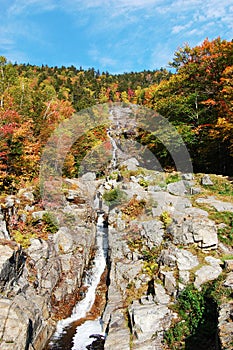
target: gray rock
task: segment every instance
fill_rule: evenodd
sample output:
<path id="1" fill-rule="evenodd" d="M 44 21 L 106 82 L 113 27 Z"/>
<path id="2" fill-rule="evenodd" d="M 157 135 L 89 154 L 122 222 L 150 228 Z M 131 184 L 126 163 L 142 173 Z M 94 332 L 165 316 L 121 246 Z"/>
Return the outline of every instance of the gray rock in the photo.
<path id="1" fill-rule="evenodd" d="M 186 245 L 196 243 L 198 243 L 198 246 L 203 249 L 216 249 L 218 245 L 217 229 L 214 221 L 211 220 L 206 217 L 198 216 L 200 217 L 190 216 L 191 217 L 183 216 L 178 216 L 173 219 L 173 223 L 169 226 L 168 231 L 173 237 L 173 243 L 178 244 L 182 244 Z"/>
<path id="2" fill-rule="evenodd" d="M 55 248 L 57 252 L 64 253 L 64 254 L 72 252 L 74 248 L 72 235 L 69 231 L 67 227 L 61 227 L 55 235 L 54 233 L 53 239 L 54 237 Z"/>
<path id="3" fill-rule="evenodd" d="M 218 268 L 221 264 L 222 266 L 222 260 L 220 259 L 215 258 L 212 256 L 206 256 L 205 259 L 206 262 L 214 267 L 217 266 Z"/>
<path id="4" fill-rule="evenodd" d="M 195 277 L 194 286 L 198 289 L 200 288 L 203 283 L 217 279 L 220 274 L 221 274 L 222 270 L 222 269 L 219 265 L 214 266 L 210 265 L 207 265 L 203 266 L 195 272 Z"/>
<path id="5" fill-rule="evenodd" d="M 179 196 L 183 196 L 188 193 L 187 189 L 183 180 L 180 180 L 180 181 L 172 183 L 169 183 L 167 186 L 167 188 L 168 192 L 174 195 Z"/>
<path id="6" fill-rule="evenodd" d="M 159 216 L 165 211 L 166 211 L 172 214 L 179 213 L 181 213 L 187 208 L 193 207 L 189 199 L 187 198 L 173 195 L 164 191 L 159 191 L 161 192 L 150 192 L 151 197 L 156 204 L 157 202 L 157 206 L 154 208 L 152 208 L 152 214 L 154 217 Z"/>
<path id="7" fill-rule="evenodd" d="M 206 249 L 216 249 L 218 245 L 218 240 L 217 231 L 216 227 L 215 222 L 206 218 L 198 219 L 197 217 L 192 223 L 191 228 L 192 234 L 193 232 L 194 242 L 198 242 L 198 246 L 201 248 Z"/>
<path id="8" fill-rule="evenodd" d="M 171 323 L 172 315 L 170 311 L 167 306 L 163 305 L 156 305 L 152 299 L 148 297 L 140 301 L 133 301 L 132 305 L 128 308 L 133 334 L 134 335 L 133 344 L 143 344 L 143 342 L 151 341 L 153 336 L 158 333 L 168 329 Z"/>
<path id="9" fill-rule="evenodd" d="M 4 220 L 2 215 L 0 213 L 0 239 L 8 239 L 9 241 L 10 237 L 9 233 L 7 229 L 5 220 Z"/>
<path id="10" fill-rule="evenodd" d="M 23 197 L 31 202 L 33 202 L 35 200 L 34 195 L 32 191 L 26 191 L 22 193 L 22 195 Z"/>
<path id="11" fill-rule="evenodd" d="M 185 284 L 189 283 L 190 278 L 190 274 L 189 271 L 185 270 L 180 270 L 179 273 L 179 280 L 180 280 L 182 284 L 187 285 Z"/>
<path id="12" fill-rule="evenodd" d="M 5 299 L 1 298 L 0 301 L 0 307 L 1 311 L 0 316 L 0 343 L 1 349 L 18 350 L 26 349 L 25 348 L 26 341 L 28 337 L 29 321 L 26 315 L 20 313 L 20 308 L 16 305 L 9 299 Z"/>
<path id="13" fill-rule="evenodd" d="M 6 292 L 10 290 L 12 286 L 19 278 L 21 274 L 24 267 L 25 261 L 25 256 L 21 248 L 16 245 L 10 244 L 12 245 L 0 245 L 0 292 L 6 291 L 4 292 Z"/>
<path id="14" fill-rule="evenodd" d="M 164 190 L 164 186 L 163 188 L 157 185 L 151 186 L 153 185 L 149 185 L 148 188 L 148 192 L 158 192 Z"/>
<path id="15" fill-rule="evenodd" d="M 233 321 L 232 323 L 233 315 L 233 302 L 228 302 L 230 303 L 225 303 L 221 305 L 219 311 L 218 324 L 219 336 L 221 347 L 222 350 L 228 350 L 232 349 L 233 335 Z"/>
<path id="16" fill-rule="evenodd" d="M 121 163 L 121 165 L 126 166 L 127 169 L 133 171 L 138 169 L 139 163 L 137 159 L 133 157 L 132 157 Z"/>
<path id="17" fill-rule="evenodd" d="M 194 195 L 199 194 L 200 194 L 202 190 L 200 189 L 202 188 L 196 187 L 191 187 L 190 190 L 190 194 Z"/>
<path id="18" fill-rule="evenodd" d="M 154 286 L 155 295 L 154 296 L 154 301 L 159 304 L 165 305 L 169 304 L 170 300 L 170 296 L 166 293 L 165 289 L 161 284 L 155 283 Z"/>
<path id="19" fill-rule="evenodd" d="M 40 239 L 32 238 L 30 241 L 31 244 L 30 245 L 28 248 L 28 254 L 30 257 L 35 263 L 42 259 L 44 260 L 49 258 L 50 254 L 48 243 L 49 242 Z"/>
<path id="20" fill-rule="evenodd" d="M 174 275 L 173 271 L 166 271 L 163 269 L 161 267 L 159 272 L 160 278 L 163 282 L 164 287 L 168 294 L 172 296 L 175 296 L 177 291 L 176 285 L 177 283 L 175 278 Z"/>
<path id="21" fill-rule="evenodd" d="M 186 250 L 182 249 L 178 249 L 176 253 L 177 260 L 177 264 L 179 271 L 190 270 L 197 266 L 198 266 L 199 262 L 197 256 L 194 255 L 190 252 Z"/>
<path id="22" fill-rule="evenodd" d="M 82 181 L 92 181 L 96 180 L 96 173 L 94 172 L 88 172 L 81 176 Z"/>
<path id="23" fill-rule="evenodd" d="M 233 212 L 233 204 L 229 202 L 225 202 L 217 200 L 216 199 L 214 196 L 210 196 L 206 198 L 199 198 L 195 201 L 198 203 L 205 204 L 209 204 L 209 205 L 214 207 L 218 212 L 229 211 L 229 212 Z"/>
<path id="24" fill-rule="evenodd" d="M 176 266 L 177 257 L 176 256 L 176 247 L 175 247 L 171 245 L 168 249 L 163 249 L 160 254 L 157 260 L 160 266 L 167 266 L 172 268 Z"/>
<path id="25" fill-rule="evenodd" d="M 45 210 L 41 210 L 43 211 L 37 211 L 32 213 L 32 215 L 33 219 L 38 220 L 42 220 L 43 216 L 43 215 L 47 213 Z"/>
<path id="26" fill-rule="evenodd" d="M 225 260 L 224 262 L 224 266 L 227 271 L 233 271 L 233 259 L 229 260 Z"/>
<path id="27" fill-rule="evenodd" d="M 201 178 L 201 184 L 205 186 L 210 186 L 214 185 L 214 184 L 210 178 L 211 177 L 207 174 L 205 175 Z"/>
<path id="28" fill-rule="evenodd" d="M 5 199 L 5 206 L 6 208 L 10 208 L 14 206 L 15 202 L 15 197 L 13 196 L 7 196 Z"/>
<path id="29" fill-rule="evenodd" d="M 194 176 L 193 173 L 183 173 L 181 176 L 183 180 L 190 181 L 194 180 Z"/>
<path id="30" fill-rule="evenodd" d="M 231 288 L 232 291 L 233 289 L 233 272 L 229 272 L 231 273 L 228 273 L 226 278 L 223 284 L 225 287 Z"/>
<path id="31" fill-rule="evenodd" d="M 130 350 L 130 331 L 127 325 L 126 319 L 125 319 L 123 311 L 119 310 L 117 310 L 111 315 L 111 319 L 109 323 L 109 331 L 104 345 L 104 349 L 109 350 Z"/>
<path id="32" fill-rule="evenodd" d="M 163 239 L 164 231 L 162 222 L 157 220 L 150 220 L 142 223 L 143 230 L 141 231 L 141 235 L 144 239 L 145 238 L 147 246 L 151 249 L 152 248 L 160 245 Z"/>

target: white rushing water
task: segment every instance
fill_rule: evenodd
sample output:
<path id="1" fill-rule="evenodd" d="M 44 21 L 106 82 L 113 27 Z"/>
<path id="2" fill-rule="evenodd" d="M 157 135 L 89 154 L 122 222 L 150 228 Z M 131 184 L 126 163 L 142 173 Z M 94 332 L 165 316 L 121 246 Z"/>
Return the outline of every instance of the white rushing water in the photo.
<path id="1" fill-rule="evenodd" d="M 117 166 L 117 148 L 118 150 L 116 142 L 112 136 L 111 137 L 111 133 L 109 129 L 107 132 L 108 136 L 110 139 L 110 140 L 112 147 L 112 169 L 115 169 Z"/>
<path id="2" fill-rule="evenodd" d="M 88 287 L 85 297 L 81 301 L 77 303 L 72 312 L 71 316 L 58 322 L 56 331 L 53 337 L 53 343 L 55 343 L 57 339 L 61 338 L 63 333 L 65 332 L 65 328 L 72 324 L 73 322 L 85 317 L 90 310 L 94 303 L 95 297 L 96 289 L 100 281 L 101 276 L 105 269 L 106 265 L 107 251 L 108 247 L 107 238 L 107 231 L 104 227 L 104 214 L 99 214 L 97 223 L 96 244 L 97 249 L 91 270 L 87 274 L 85 280 L 84 286 Z M 92 344 L 93 340 L 90 337 L 91 334 L 99 334 L 104 335 L 101 324 L 101 319 L 99 318 L 95 320 L 88 320 L 81 325 L 77 327 L 75 335 L 73 339 L 73 345 L 72 350 L 86 350 L 86 345 Z"/>

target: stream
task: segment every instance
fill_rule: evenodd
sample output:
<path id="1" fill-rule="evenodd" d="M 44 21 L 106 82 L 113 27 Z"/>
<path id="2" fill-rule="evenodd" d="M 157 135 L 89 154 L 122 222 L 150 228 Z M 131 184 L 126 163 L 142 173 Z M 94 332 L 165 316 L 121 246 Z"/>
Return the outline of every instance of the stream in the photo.
<path id="1" fill-rule="evenodd" d="M 83 299 L 77 303 L 72 312 L 71 316 L 58 322 L 56 331 L 50 340 L 49 345 L 43 350 L 99 350 L 105 348 L 103 347 L 105 336 L 102 327 L 101 315 L 95 318 L 91 314 L 91 310 L 95 303 L 97 288 L 101 280 L 101 277 L 105 271 L 108 253 L 108 230 L 105 224 L 105 214 L 102 210 L 102 200 L 100 197 L 100 193 L 98 192 L 95 197 L 94 204 L 98 217 L 97 221 L 96 240 L 96 252 L 90 268 L 86 273 L 85 279 L 83 285 L 86 289 L 86 293 Z M 107 131 L 112 147 L 112 154 L 111 169 L 116 169 L 117 165 L 117 144 L 111 134 L 113 130 L 109 129 Z"/>
<path id="2" fill-rule="evenodd" d="M 94 337 L 94 343 L 103 343 L 105 334 L 103 332 L 101 319 L 100 315 L 97 319 L 93 319 L 90 314 L 91 309 L 95 301 L 96 295 L 96 290 L 102 275 L 105 272 L 108 250 L 108 234 L 104 219 L 104 213 L 99 213 L 97 222 L 96 243 L 96 252 L 90 268 L 86 273 L 84 284 L 87 290 L 84 298 L 76 304 L 72 312 L 71 316 L 58 322 L 56 331 L 50 340 L 48 345 L 45 350 L 76 350 L 97 349 L 101 348 L 91 346 Z"/>

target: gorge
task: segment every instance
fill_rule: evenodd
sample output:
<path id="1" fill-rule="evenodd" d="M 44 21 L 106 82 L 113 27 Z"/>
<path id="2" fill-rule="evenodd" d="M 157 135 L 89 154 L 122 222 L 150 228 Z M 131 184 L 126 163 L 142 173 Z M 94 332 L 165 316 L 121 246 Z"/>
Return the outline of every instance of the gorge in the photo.
<path id="1" fill-rule="evenodd" d="M 106 175 L 98 178 L 95 172 L 88 172 L 77 179 L 63 179 L 64 206 L 62 210 L 67 224 L 60 227 L 55 225 L 53 217 L 41 205 L 37 199 L 33 188 L 25 188 L 15 195 L 8 195 L 1 202 L 0 233 L 0 282 L 1 298 L 0 347 L 4 350 L 21 350 L 66 349 L 72 350 L 97 349 L 89 336 L 94 335 L 94 342 L 99 342 L 100 349 L 115 350 L 136 350 L 173 349 L 178 348 L 215 350 L 232 348 L 232 323 L 233 305 L 232 300 L 233 280 L 232 221 L 233 211 L 231 178 L 221 176 L 178 172 L 162 172 L 158 165 L 153 169 L 151 165 L 152 157 L 144 156 L 144 147 L 135 143 L 134 137 L 135 121 L 126 119 L 130 110 L 117 108 L 108 117 L 113 121 L 109 133 L 113 156 Z M 27 238 L 21 237 L 15 228 L 16 223 L 30 222 L 33 227 L 38 229 L 38 236 L 27 233 Z M 212 308 L 211 323 L 207 316 Z M 97 299 L 100 305 L 92 309 Z M 60 346 L 60 335 L 64 337 Z"/>

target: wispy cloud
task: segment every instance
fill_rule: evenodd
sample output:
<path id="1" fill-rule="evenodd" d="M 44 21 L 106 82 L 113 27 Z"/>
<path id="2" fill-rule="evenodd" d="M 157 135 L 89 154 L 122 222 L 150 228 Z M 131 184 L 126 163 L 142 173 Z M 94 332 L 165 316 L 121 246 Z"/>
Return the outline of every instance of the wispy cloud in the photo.
<path id="1" fill-rule="evenodd" d="M 81 60 L 80 65 L 86 66 L 85 59 L 89 64 L 115 71 L 153 68 L 164 66 L 172 59 L 172 53 L 186 41 L 191 45 L 198 45 L 205 37 L 213 38 L 219 35 L 228 40 L 232 39 L 233 23 L 233 0 L 109 0 L 11 0 L 2 0 L 0 19 L 0 50 L 8 57 L 17 52 L 20 57 L 33 57 L 33 50 L 37 45 L 37 53 L 41 52 L 42 57 L 50 60 L 51 56 L 45 49 L 51 49 L 56 60 L 57 45 L 66 45 L 67 51 L 62 52 L 62 55 L 57 55 L 57 61 L 62 56 L 69 62 L 73 54 Z M 62 15 L 67 18 L 65 24 Z M 56 20 L 58 14 L 60 22 Z M 70 41 L 70 47 L 66 44 Z M 59 66 L 59 60 L 55 63 Z"/>
<path id="2" fill-rule="evenodd" d="M 37 12 L 51 11 L 52 10 L 56 8 L 57 6 L 56 2 L 53 0 L 15 0 L 9 8 L 8 7 L 7 13 L 10 17 L 11 16 L 26 15 L 30 13 L 30 11 Z"/>

